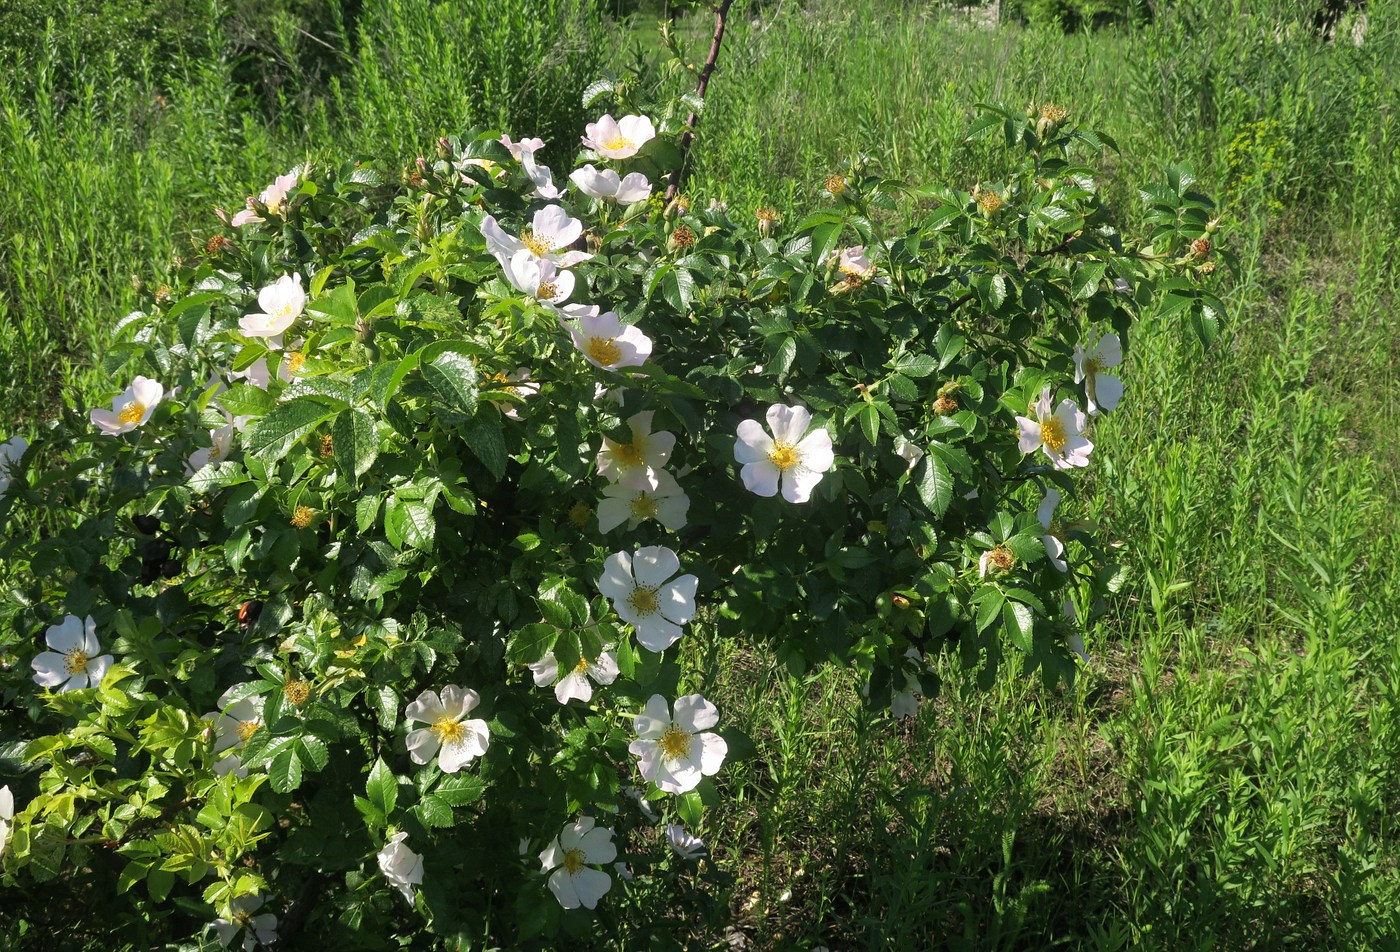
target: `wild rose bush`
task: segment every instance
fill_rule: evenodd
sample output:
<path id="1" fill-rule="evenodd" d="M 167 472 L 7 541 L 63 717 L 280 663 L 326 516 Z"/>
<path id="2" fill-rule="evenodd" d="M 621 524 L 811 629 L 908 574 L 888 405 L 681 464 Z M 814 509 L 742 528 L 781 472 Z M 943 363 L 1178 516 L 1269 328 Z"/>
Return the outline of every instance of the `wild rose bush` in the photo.
<path id="1" fill-rule="evenodd" d="M 571 145 L 475 134 L 443 140 L 395 181 L 357 163 L 296 168 L 239 211 L 144 312 L 121 320 L 107 366 L 119 394 L 85 418 L 63 416 L 37 445 L 6 444 L 0 469 L 9 591 L 3 610 L 3 878 L 40 904 L 49 890 L 73 889 L 105 906 L 68 934 L 97 948 L 112 936 L 206 947 L 318 941 L 349 949 L 426 944 L 429 933 L 468 944 L 553 945 L 555 936 L 621 935 L 615 904 L 654 874 L 703 856 L 702 812 L 723 801 L 725 764 L 754 750 L 682 658 L 731 638 L 797 672 L 828 663 L 858 669 L 870 705 L 905 715 L 938 689 L 930 659 L 947 651 L 989 683 L 1005 661 L 1050 683 L 1070 680 L 1085 649 L 1079 632 L 1121 577 L 1076 501 L 1077 482 L 1097 465 L 1096 422 L 1132 395 L 1130 325 L 1152 301 L 1208 340 L 1223 309 L 1209 291 L 1211 208 L 1182 170 L 1143 192 L 1151 234 L 1135 240 L 1116 231 L 1088 157 L 1111 145 L 1049 106 L 1033 114 L 988 107 L 970 133 L 1003 136 L 1007 177 L 972 189 L 904 188 L 859 165 L 828 178 L 817 210 L 797 221 L 696 196 L 660 197 L 678 155 L 679 111 L 654 120 L 622 104 Z M 891 227 L 901 197 L 915 224 Z"/>

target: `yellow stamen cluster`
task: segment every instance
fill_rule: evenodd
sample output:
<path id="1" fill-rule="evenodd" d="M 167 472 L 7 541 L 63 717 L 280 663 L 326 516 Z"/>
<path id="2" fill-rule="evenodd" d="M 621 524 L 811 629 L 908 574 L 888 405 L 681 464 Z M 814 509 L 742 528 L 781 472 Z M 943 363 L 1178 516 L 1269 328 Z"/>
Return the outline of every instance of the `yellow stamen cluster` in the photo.
<path id="1" fill-rule="evenodd" d="M 992 568 L 1000 572 L 1009 572 L 1014 564 L 1015 558 L 1011 550 L 999 544 L 990 551 L 988 561 Z"/>
<path id="2" fill-rule="evenodd" d="M 576 874 L 584 868 L 586 858 L 584 852 L 578 848 L 564 851 L 563 861 L 562 865 L 566 872 L 572 875 Z"/>
<path id="3" fill-rule="evenodd" d="M 579 660 L 574 667 L 573 672 L 576 673 L 584 673 L 588 671 L 590 667 L 590 665 L 587 659 L 581 656 Z"/>
<path id="4" fill-rule="evenodd" d="M 588 527 L 592 514 L 590 509 L 583 501 L 578 501 L 569 509 L 568 518 L 571 523 L 578 528 L 583 529 Z"/>
<path id="5" fill-rule="evenodd" d="M 659 609 L 659 601 L 657 595 L 657 589 L 654 587 L 638 585 L 628 596 L 628 602 L 639 615 L 647 615 L 656 614 Z"/>
<path id="6" fill-rule="evenodd" d="M 520 237 L 521 243 L 536 256 L 544 257 L 556 248 L 553 239 L 546 236 L 539 236 L 530 231 L 524 231 Z"/>
<path id="7" fill-rule="evenodd" d="M 632 147 L 635 143 L 620 134 L 606 139 L 601 145 L 604 150 L 611 151 L 620 151 Z"/>
<path id="8" fill-rule="evenodd" d="M 246 744 L 261 726 L 260 722 L 256 720 L 248 720 L 240 722 L 235 730 L 241 744 Z"/>
<path id="9" fill-rule="evenodd" d="M 320 437 L 319 444 L 319 453 L 322 458 L 329 458 L 333 456 L 334 452 L 334 439 L 332 434 L 324 434 Z"/>
<path id="10" fill-rule="evenodd" d="M 284 698 L 295 707 L 299 707 L 309 699 L 310 687 L 308 683 L 299 679 L 294 679 L 286 682 L 283 687 Z"/>
<path id="11" fill-rule="evenodd" d="M 1054 452 L 1061 452 L 1067 443 L 1067 436 L 1062 421 L 1057 417 L 1051 416 L 1041 421 L 1041 440 L 1044 445 Z"/>
<path id="12" fill-rule="evenodd" d="M 450 716 L 444 715 L 432 724 L 430 729 L 437 737 L 443 746 L 448 746 L 459 743 L 465 738 L 467 730 L 464 724 Z"/>
<path id="13" fill-rule="evenodd" d="M 172 290 L 168 284 L 163 284 L 157 288 L 154 294 L 154 300 L 159 303 L 167 301 L 171 298 Z"/>
<path id="14" fill-rule="evenodd" d="M 78 674 L 86 669 L 89 660 L 87 654 L 80 649 L 75 648 L 67 652 L 64 657 L 64 663 L 66 672 L 70 675 Z"/>
<path id="15" fill-rule="evenodd" d="M 1193 258 L 1205 258 L 1211 251 L 1212 245 L 1209 239 L 1202 237 L 1192 241 L 1190 247 L 1190 253 Z"/>
<path id="16" fill-rule="evenodd" d="M 1047 120 L 1052 123 L 1057 123 L 1063 120 L 1067 115 L 1067 108 L 1051 103 L 1046 103 L 1041 106 L 1039 112 L 1041 118 Z"/>
<path id="17" fill-rule="evenodd" d="M 205 250 L 208 255 L 217 255 L 227 250 L 233 246 L 232 241 L 220 234 L 216 234 L 209 238 L 205 245 Z"/>
<path id="18" fill-rule="evenodd" d="M 139 424 L 145 415 L 147 407 L 143 404 L 134 400 L 121 409 L 118 414 L 118 419 L 121 424 Z"/>
<path id="19" fill-rule="evenodd" d="M 671 760 L 686 758 L 690 756 L 694 739 L 694 735 L 672 724 L 663 734 L 658 743 L 659 748 L 666 759 Z"/>
<path id="20" fill-rule="evenodd" d="M 833 196 L 838 196 L 844 193 L 847 187 L 847 182 L 845 176 L 838 174 L 831 174 L 826 179 L 824 185 L 825 190 Z"/>
<path id="21" fill-rule="evenodd" d="M 780 220 L 777 210 L 768 206 L 761 206 L 756 209 L 755 215 L 759 222 L 775 222 Z"/>
<path id="22" fill-rule="evenodd" d="M 585 353 L 596 362 L 605 367 L 617 364 L 622 359 L 622 351 L 615 338 L 607 337 L 590 337 L 585 346 Z"/>
<path id="23" fill-rule="evenodd" d="M 287 354 L 286 365 L 288 372 L 294 374 L 300 371 L 306 360 L 305 354 L 299 351 L 294 351 Z"/>
<path id="24" fill-rule="evenodd" d="M 633 519 L 641 520 L 656 517 L 658 510 L 657 501 L 651 496 L 644 492 L 639 492 L 630 502 L 630 513 Z"/>
<path id="25" fill-rule="evenodd" d="M 940 394 L 934 402 L 932 407 L 935 413 L 939 415 L 950 415 L 959 409 L 959 405 L 957 399 L 951 394 Z"/>
<path id="26" fill-rule="evenodd" d="M 1004 205 L 1004 201 L 1001 195 L 997 191 L 988 190 L 979 193 L 975 199 L 980 209 L 986 214 L 990 215 L 996 212 Z"/>
<path id="27" fill-rule="evenodd" d="M 551 281 L 542 281 L 537 288 L 535 296 L 540 300 L 551 301 L 558 295 L 558 287 L 556 283 Z"/>
<path id="28" fill-rule="evenodd" d="M 789 443 L 777 441 L 767 455 L 770 462 L 783 473 L 800 464 L 800 456 L 795 446 Z"/>
<path id="29" fill-rule="evenodd" d="M 312 522 L 315 516 L 315 510 L 309 506 L 302 505 L 297 506 L 289 522 L 294 528 L 301 529 L 307 528 Z"/>

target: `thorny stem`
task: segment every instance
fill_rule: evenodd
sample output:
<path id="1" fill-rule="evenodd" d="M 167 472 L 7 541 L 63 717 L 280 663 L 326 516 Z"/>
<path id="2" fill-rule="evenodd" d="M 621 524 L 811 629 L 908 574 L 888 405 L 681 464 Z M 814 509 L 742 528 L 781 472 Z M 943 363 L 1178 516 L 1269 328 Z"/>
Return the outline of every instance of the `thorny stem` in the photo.
<path id="1" fill-rule="evenodd" d="M 725 29 L 727 13 L 734 0 L 722 0 L 716 10 L 716 22 L 711 46 L 706 60 L 700 72 L 696 91 L 696 95 L 703 100 L 718 57 Z M 694 132 L 699 120 L 699 113 L 692 111 L 687 118 L 686 127 L 679 141 L 680 162 L 671 177 L 665 195 L 667 203 L 674 198 L 680 188 L 686 167 L 688 152 L 694 137 Z"/>

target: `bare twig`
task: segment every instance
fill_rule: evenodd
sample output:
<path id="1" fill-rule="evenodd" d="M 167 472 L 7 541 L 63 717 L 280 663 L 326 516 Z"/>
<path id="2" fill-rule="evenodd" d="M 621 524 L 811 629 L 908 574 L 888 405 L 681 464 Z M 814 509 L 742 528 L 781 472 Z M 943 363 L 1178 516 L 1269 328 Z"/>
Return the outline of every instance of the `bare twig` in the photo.
<path id="1" fill-rule="evenodd" d="M 700 72 L 696 91 L 696 95 L 703 100 L 719 54 L 725 29 L 727 14 L 734 0 L 722 0 L 716 9 L 716 21 L 711 47 L 703 67 Z M 686 161 L 694 136 L 694 132 L 699 120 L 699 113 L 692 111 L 689 115 L 679 143 L 680 161 L 677 168 L 670 178 L 665 197 L 668 202 L 676 195 L 680 188 L 686 167 Z"/>

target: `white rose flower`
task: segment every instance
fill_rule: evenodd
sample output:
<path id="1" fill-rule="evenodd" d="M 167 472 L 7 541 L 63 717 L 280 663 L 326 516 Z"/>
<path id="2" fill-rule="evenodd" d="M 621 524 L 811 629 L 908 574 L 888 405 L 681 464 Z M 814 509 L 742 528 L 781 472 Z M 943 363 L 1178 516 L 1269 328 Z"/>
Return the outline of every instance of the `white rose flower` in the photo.
<path id="1" fill-rule="evenodd" d="M 634 325 L 623 326 L 614 312 L 609 311 L 596 315 L 581 315 L 576 324 L 567 327 L 575 346 L 589 362 L 605 370 L 612 370 L 643 365 L 652 353 L 653 341 Z"/>
<path id="2" fill-rule="evenodd" d="M 268 945 L 277 941 L 277 917 L 271 914 L 253 915 L 264 903 L 263 896 L 241 896 L 231 903 L 232 919 L 217 918 L 212 924 L 222 947 L 228 947 L 242 929 L 244 934 L 241 946 L 244 952 L 250 952 L 258 945 Z"/>
<path id="3" fill-rule="evenodd" d="M 29 444 L 24 438 L 17 436 L 0 446 L 0 498 L 5 495 L 11 484 L 13 471 L 18 468 L 19 463 L 27 449 Z"/>
<path id="4" fill-rule="evenodd" d="M 683 859 L 689 861 L 694 861 L 704 856 L 706 852 L 705 844 L 702 839 L 686 831 L 683 826 L 675 824 L 668 824 L 665 829 L 665 834 L 668 844 L 675 853 Z"/>
<path id="5" fill-rule="evenodd" d="M 616 859 L 617 851 L 612 841 L 613 833 L 611 829 L 596 827 L 593 817 L 584 816 L 564 827 L 561 832 L 539 855 L 543 872 L 553 871 L 548 880 L 550 890 L 564 909 L 585 908 L 594 909 L 601 898 L 611 889 L 611 877 L 593 866 L 610 864 Z"/>
<path id="6" fill-rule="evenodd" d="M 772 405 L 766 415 L 772 437 L 754 419 L 740 422 L 734 450 L 736 461 L 742 465 L 741 477 L 747 489 L 761 496 L 773 496 L 778 492 L 780 479 L 783 497 L 793 503 L 807 502 L 815 485 L 835 465 L 830 434 L 822 427 L 807 434 L 812 415 L 805 407 Z"/>
<path id="7" fill-rule="evenodd" d="M 574 698 L 588 704 L 593 694 L 592 682 L 602 685 L 611 685 L 620 674 L 615 652 L 605 649 L 593 660 L 582 657 L 568 674 L 560 679 L 558 662 L 552 651 L 530 666 L 537 687 L 555 686 L 555 696 L 560 704 L 566 704 Z"/>
<path id="8" fill-rule="evenodd" d="M 493 389 L 501 389 L 522 399 L 537 395 L 540 391 L 540 384 L 532 380 L 529 368 L 521 365 L 511 374 L 491 374 L 486 377 L 487 382 L 496 385 Z M 520 421 L 522 417 L 519 406 L 510 402 L 493 400 L 489 402 L 508 419 Z"/>
<path id="9" fill-rule="evenodd" d="M 419 764 L 426 764 L 438 753 L 440 769 L 445 773 L 455 773 L 479 756 L 484 755 L 489 745 L 489 728 L 486 721 L 479 719 L 466 719 L 466 715 L 479 704 L 477 692 L 449 684 L 444 687 L 440 695 L 432 690 L 425 690 L 405 708 L 408 719 L 431 725 L 408 733 L 407 744 L 412 760 Z"/>
<path id="10" fill-rule="evenodd" d="M 613 483 L 603 490 L 604 498 L 598 506 L 599 530 L 606 533 L 626 521 L 629 529 L 634 529 L 647 519 L 654 519 L 670 531 L 680 530 L 686 523 L 690 500 L 673 477 L 664 470 L 653 470 L 658 485 L 653 489 L 642 487 L 630 487 L 622 483 Z"/>
<path id="11" fill-rule="evenodd" d="M 571 271 L 560 271 L 554 262 L 536 257 L 528 250 L 521 250 L 511 257 L 505 269 L 508 280 L 517 289 L 533 297 L 542 304 L 549 306 L 562 305 L 571 294 L 575 286 L 575 277 Z"/>
<path id="12" fill-rule="evenodd" d="M 655 137 L 655 129 L 650 119 L 644 116 L 632 115 L 625 116 L 619 121 L 605 113 L 597 122 L 586 124 L 586 133 L 581 140 L 584 147 L 593 150 L 603 157 L 618 160 L 635 156 L 642 146 Z"/>
<path id="13" fill-rule="evenodd" d="M 570 178 L 583 193 L 595 199 L 626 205 L 645 200 L 651 196 L 651 186 L 643 173 L 633 172 L 621 178 L 616 171 L 609 169 L 598 170 L 591 164 L 586 164 L 570 174 Z"/>
<path id="14" fill-rule="evenodd" d="M 189 456 L 186 465 L 186 475 L 192 475 L 211 463 L 217 463 L 227 458 L 231 450 L 236 427 L 232 422 L 218 429 L 209 431 L 211 446 L 197 450 Z"/>
<path id="15" fill-rule="evenodd" d="M 532 154 L 543 149 L 545 145 L 544 141 L 537 137 L 526 138 L 514 143 L 509 135 L 503 135 L 498 141 L 508 150 L 514 159 L 521 162 L 523 154 Z"/>
<path id="16" fill-rule="evenodd" d="M 1053 487 L 1047 487 L 1046 491 L 1037 511 L 1038 520 L 1046 531 L 1041 537 L 1047 556 L 1055 569 L 1061 572 L 1068 572 L 1068 564 L 1064 556 L 1065 546 L 1059 537 L 1054 519 L 1054 512 L 1061 500 L 1061 494 Z"/>
<path id="17" fill-rule="evenodd" d="M 654 411 L 642 411 L 631 416 L 627 422 L 633 439 L 628 443 L 618 443 L 604 436 L 596 461 L 599 474 L 625 488 L 655 490 L 660 487 L 660 473 L 672 454 L 676 440 L 674 434 L 664 431 L 652 433 L 651 429 Z"/>
<path id="18" fill-rule="evenodd" d="M 297 186 L 299 179 L 298 173 L 294 170 L 286 174 L 277 177 L 274 182 L 262 191 L 259 197 L 260 202 L 265 205 L 271 214 L 281 214 L 289 191 Z"/>
<path id="19" fill-rule="evenodd" d="M 637 549 L 633 558 L 625 552 L 613 553 L 604 563 L 605 570 L 598 582 L 599 591 L 609 599 L 620 618 L 635 628 L 639 644 L 649 650 L 660 653 L 680 639 L 683 626 L 694 617 L 698 579 L 690 573 L 667 582 L 680 568 L 676 554 L 667 547 L 653 546 Z"/>
<path id="20" fill-rule="evenodd" d="M 593 256 L 585 252 L 566 250 L 582 236 L 582 223 L 569 215 L 560 205 L 554 204 L 538 210 L 533 215 L 531 228 L 523 231 L 519 237 L 508 234 L 501 228 L 493 216 L 484 217 L 479 227 L 490 253 L 508 270 L 510 259 L 524 249 L 537 258 L 550 261 L 560 268 L 568 268 Z"/>
<path id="21" fill-rule="evenodd" d="M 1118 366 L 1122 360 L 1121 342 L 1117 334 L 1110 333 L 1097 340 L 1095 334 L 1091 331 L 1084 345 L 1076 344 L 1073 355 L 1075 366 L 1075 382 L 1084 384 L 1087 398 L 1088 412 L 1092 415 L 1116 409 L 1124 393 L 1124 386 L 1119 378 L 1101 372 L 1105 369 Z"/>
<path id="22" fill-rule="evenodd" d="M 1085 416 L 1073 401 L 1065 399 L 1052 411 L 1051 387 L 1045 386 L 1040 397 L 1028 410 L 1036 419 L 1016 416 L 1019 427 L 1019 448 L 1024 455 L 1041 448 L 1057 470 L 1088 466 L 1093 444 L 1082 435 L 1087 421 Z"/>
<path id="23" fill-rule="evenodd" d="M 255 694 L 231 703 L 231 698 L 245 685 L 237 683 L 225 691 L 218 701 L 219 711 L 207 713 L 204 717 L 214 719 L 215 739 L 213 752 L 216 757 L 223 755 L 213 766 L 213 772 L 220 777 L 231 772 L 240 779 L 248 777 L 248 769 L 243 766 L 239 752 L 264 724 L 263 713 L 264 698 Z"/>
<path id="24" fill-rule="evenodd" d="M 534 195 L 538 198 L 546 200 L 553 200 L 562 196 L 565 192 L 554 185 L 550 168 L 536 162 L 532 152 L 522 150 L 519 159 L 526 174 L 534 186 Z"/>
<path id="25" fill-rule="evenodd" d="M 15 812 L 13 795 L 8 785 L 0 787 L 0 858 L 2 858 L 7 846 Z"/>
<path id="26" fill-rule="evenodd" d="M 623 785 L 620 789 L 621 793 L 631 798 L 637 803 L 639 810 L 647 821 L 654 823 L 660 818 L 646 798 L 646 790 L 633 785 Z"/>
<path id="27" fill-rule="evenodd" d="M 163 384 L 142 376 L 137 376 L 123 393 L 113 399 L 111 410 L 95 409 L 90 412 L 90 421 L 107 435 L 118 435 L 131 431 L 147 422 L 164 395 Z"/>
<path id="28" fill-rule="evenodd" d="M 712 776 L 718 772 L 727 754 L 727 744 L 721 736 L 708 730 L 718 724 L 718 709 L 699 694 L 677 697 L 674 707 L 674 716 L 664 697 L 654 694 L 633 723 L 638 738 L 629 744 L 629 752 L 638 757 L 641 775 L 666 793 L 680 794 L 695 789 L 703 776 Z"/>
<path id="29" fill-rule="evenodd" d="M 907 462 L 909 471 L 913 469 L 924 455 L 924 451 L 911 441 L 901 435 L 896 440 L 896 454 Z"/>
<path id="30" fill-rule="evenodd" d="M 414 904 L 412 885 L 422 885 L 424 870 L 422 857 L 404 844 L 408 832 L 400 832 L 395 834 L 377 854 L 377 858 L 380 869 L 393 886 L 399 890 L 410 905 Z"/>
<path id="31" fill-rule="evenodd" d="M 62 622 L 46 629 L 45 640 L 51 651 L 40 652 L 30 663 L 34 671 L 33 680 L 40 686 L 59 689 L 60 693 L 99 685 L 114 660 L 112 655 L 99 655 L 101 648 L 96 633 L 95 621 L 90 615 L 83 619 L 73 615 L 67 615 Z"/>
<path id="32" fill-rule="evenodd" d="M 240 320 L 241 331 L 245 337 L 267 338 L 276 337 L 284 333 L 302 313 L 307 302 L 307 296 L 302 288 L 300 274 L 284 275 L 275 282 L 261 289 L 258 294 L 258 305 L 263 311 L 243 316 Z"/>

